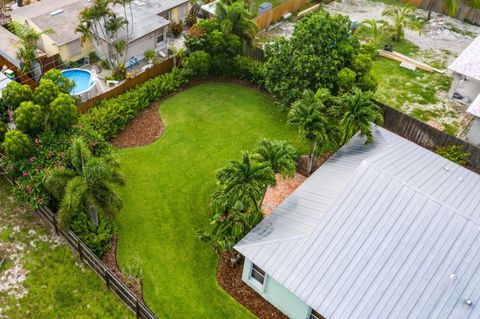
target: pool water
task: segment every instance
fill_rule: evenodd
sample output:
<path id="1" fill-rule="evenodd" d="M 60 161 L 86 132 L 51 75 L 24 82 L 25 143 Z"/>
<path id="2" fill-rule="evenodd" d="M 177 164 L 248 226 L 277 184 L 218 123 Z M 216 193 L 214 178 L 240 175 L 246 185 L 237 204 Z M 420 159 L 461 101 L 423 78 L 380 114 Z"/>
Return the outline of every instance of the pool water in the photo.
<path id="1" fill-rule="evenodd" d="M 88 91 L 92 88 L 95 83 L 93 79 L 92 75 L 89 71 L 85 70 L 77 69 L 70 69 L 68 70 L 62 71 L 62 75 L 67 78 L 74 81 L 75 85 L 73 89 L 70 92 L 71 95 L 78 95 L 84 93 Z"/>

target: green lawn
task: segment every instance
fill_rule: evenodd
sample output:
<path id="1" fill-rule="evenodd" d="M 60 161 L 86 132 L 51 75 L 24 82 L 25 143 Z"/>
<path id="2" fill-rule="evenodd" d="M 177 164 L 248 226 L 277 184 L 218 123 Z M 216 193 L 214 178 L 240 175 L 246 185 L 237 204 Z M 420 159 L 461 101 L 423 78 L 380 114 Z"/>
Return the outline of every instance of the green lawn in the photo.
<path id="1" fill-rule="evenodd" d="M 228 159 L 239 159 L 243 150 L 252 150 L 258 141 L 264 137 L 286 140 L 300 146 L 295 129 L 285 127 L 285 116 L 271 99 L 255 90 L 231 84 L 210 84 L 199 85 L 180 93 L 161 104 L 161 114 L 166 126 L 165 134 L 154 144 L 144 147 L 120 150 L 122 169 L 127 185 L 120 191 L 125 204 L 117 219 L 119 236 L 118 259 L 124 270 L 136 259 L 140 259 L 143 272 L 144 295 L 147 303 L 162 318 L 248 318 L 253 316 L 219 287 L 215 278 L 217 259 L 210 245 L 199 241 L 196 234 L 196 230 L 209 226 L 209 198 L 214 188 L 214 172 L 226 164 Z"/>
<path id="2" fill-rule="evenodd" d="M 5 258 L 4 262 L 0 267 L 0 314 L 0 318 L 21 319 L 67 318 L 72 319 L 112 319 L 133 318 L 134 316 L 114 294 L 106 288 L 102 281 L 87 267 L 83 265 L 65 244 L 52 235 L 32 217 L 28 208 L 21 205 L 10 196 L 11 187 L 4 179 L 0 177 L 0 261 Z M 26 276 L 23 281 L 21 275 L 13 286 L 4 287 L 5 279 L 15 268 L 19 274 Z"/>

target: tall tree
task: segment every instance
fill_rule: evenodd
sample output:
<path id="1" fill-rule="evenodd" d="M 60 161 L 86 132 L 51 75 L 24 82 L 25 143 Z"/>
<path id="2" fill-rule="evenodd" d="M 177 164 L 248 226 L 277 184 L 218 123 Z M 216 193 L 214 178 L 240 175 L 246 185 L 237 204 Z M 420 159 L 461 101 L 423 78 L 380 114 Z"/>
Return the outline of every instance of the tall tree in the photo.
<path id="1" fill-rule="evenodd" d="M 43 34 L 49 34 L 53 32 L 50 28 L 42 32 L 38 32 L 32 28 L 27 25 L 16 22 L 11 22 L 9 25 L 13 31 L 14 34 L 18 36 L 19 40 L 17 44 L 17 57 L 21 63 L 21 69 L 22 73 L 28 74 L 32 72 L 38 56 L 37 55 L 38 43 L 40 39 Z"/>
<path id="2" fill-rule="evenodd" d="M 99 215 L 107 218 L 112 219 L 122 206 L 122 201 L 116 192 L 112 189 L 112 185 L 124 185 L 124 181 L 121 175 L 117 172 L 118 166 L 118 162 L 111 158 L 107 159 L 94 157 L 84 142 L 80 138 L 73 141 L 70 152 L 71 159 L 69 168 L 52 168 L 47 171 L 44 178 L 44 184 L 47 189 L 60 203 L 58 212 L 56 217 L 59 224 L 65 228 L 69 227 L 73 216 L 83 211 L 89 214 L 93 223 L 98 226 L 98 221 Z"/>
<path id="3" fill-rule="evenodd" d="M 379 124 L 383 124 L 383 116 L 379 107 L 371 102 L 371 94 L 363 92 L 357 88 L 354 88 L 351 93 L 343 95 L 340 100 L 342 113 L 344 114 L 340 121 L 341 143 L 345 145 L 358 131 L 365 139 L 365 143 L 368 144 L 373 143 L 373 132 L 372 123 Z"/>
<path id="4" fill-rule="evenodd" d="M 94 0 L 91 6 L 84 9 L 80 14 L 80 23 L 75 31 L 82 35 L 82 45 L 87 40 L 92 40 L 97 50 L 100 51 L 100 55 L 104 56 L 109 67 L 113 70 L 114 76 L 121 77 L 124 75 L 124 68 L 133 20 L 133 12 L 131 9 L 131 0 Z M 127 14 L 127 5 L 130 6 L 130 14 Z"/>
<path id="5" fill-rule="evenodd" d="M 251 46 L 256 34 L 258 31 L 256 24 L 252 20 L 252 16 L 245 6 L 244 2 L 238 1 L 228 5 L 221 1 L 218 1 L 216 7 L 216 19 L 223 32 L 232 33 L 240 37 L 244 45 Z"/>
<path id="6" fill-rule="evenodd" d="M 302 98 L 294 102 L 288 114 L 287 124 L 298 127 L 299 134 L 308 141 L 309 145 L 308 166 L 308 173 L 310 173 L 313 167 L 317 146 L 322 145 L 331 145 L 333 142 L 329 134 L 329 127 L 330 125 L 327 116 L 322 111 L 323 104 L 321 100 L 318 99 L 312 91 L 306 90 L 303 94 Z"/>
<path id="7" fill-rule="evenodd" d="M 248 152 L 244 152 L 240 161 L 234 160 L 229 161 L 227 166 L 217 171 L 216 175 L 218 183 L 218 190 L 213 194 L 212 198 L 214 206 L 221 207 L 228 211 L 240 203 L 243 206 L 244 210 L 251 209 L 258 211 L 260 210 L 259 203 L 265 191 L 266 187 L 275 185 L 276 181 L 273 171 L 267 163 L 258 163 L 253 160 Z"/>

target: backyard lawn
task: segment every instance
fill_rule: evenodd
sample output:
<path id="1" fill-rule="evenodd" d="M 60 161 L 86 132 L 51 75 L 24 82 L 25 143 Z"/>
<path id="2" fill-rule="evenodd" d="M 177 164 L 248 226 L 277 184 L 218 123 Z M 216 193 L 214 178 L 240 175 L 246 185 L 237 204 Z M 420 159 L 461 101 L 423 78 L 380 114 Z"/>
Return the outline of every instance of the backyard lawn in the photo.
<path id="1" fill-rule="evenodd" d="M 4 178 L 0 178 L 0 318 L 37 319 L 52 318 L 87 319 L 95 318 L 102 319 L 113 319 L 134 318 L 133 314 L 125 306 L 88 267 L 84 266 L 64 243 L 44 229 L 32 216 L 29 209 L 13 199 L 10 195 L 11 186 L 6 182 Z"/>
<path id="2" fill-rule="evenodd" d="M 126 187 L 121 190 L 124 206 L 117 219 L 119 236 L 118 259 L 124 271 L 136 260 L 140 260 L 143 273 L 144 295 L 147 304 L 162 318 L 247 318 L 253 316 L 219 287 L 215 278 L 217 258 L 209 244 L 199 241 L 196 234 L 197 229 L 209 227 L 209 198 L 215 186 L 214 172 L 225 165 L 228 159 L 239 159 L 243 150 L 252 150 L 261 138 L 283 139 L 300 146 L 295 129 L 285 127 L 286 117 L 269 98 L 255 90 L 232 84 L 211 83 L 196 86 L 178 94 L 162 103 L 159 110 L 167 129 L 161 138 L 153 144 L 145 147 L 125 149 L 121 150 L 122 170 L 126 180 Z"/>

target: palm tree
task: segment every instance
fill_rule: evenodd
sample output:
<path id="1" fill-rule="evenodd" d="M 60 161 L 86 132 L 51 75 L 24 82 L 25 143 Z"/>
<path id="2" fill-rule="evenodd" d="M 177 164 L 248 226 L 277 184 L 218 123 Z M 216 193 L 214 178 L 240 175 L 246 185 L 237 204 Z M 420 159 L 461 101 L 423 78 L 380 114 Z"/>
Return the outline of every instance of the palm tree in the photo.
<path id="1" fill-rule="evenodd" d="M 370 97 L 370 93 L 366 93 L 355 87 L 350 94 L 346 94 L 341 98 L 341 102 L 344 109 L 344 115 L 340 121 L 341 143 L 344 144 L 348 142 L 358 131 L 366 139 L 365 143 L 368 144 L 373 143 L 373 132 L 372 123 L 379 124 L 383 124 L 383 116 L 379 107 L 372 103 Z"/>
<path id="2" fill-rule="evenodd" d="M 392 32 L 392 39 L 396 42 L 404 38 L 405 30 L 408 27 L 417 30 L 421 30 L 421 25 L 417 19 L 414 14 L 415 8 L 411 6 L 390 6 L 385 9 L 382 13 L 382 15 L 390 17 L 393 19 Z"/>
<path id="3" fill-rule="evenodd" d="M 122 202 L 119 196 L 111 187 L 113 185 L 124 185 L 124 181 L 117 171 L 118 163 L 114 158 L 101 158 L 93 157 L 90 151 L 84 142 L 79 139 L 75 139 L 72 144 L 70 152 L 71 154 L 70 168 L 53 168 L 48 170 L 43 181 L 46 188 L 60 203 L 58 212 L 56 217 L 58 222 L 61 227 L 68 228 L 74 215 L 87 210 L 93 223 L 98 227 L 98 218 L 99 214 L 112 219 L 115 213 L 119 211 L 122 206 Z"/>
<path id="4" fill-rule="evenodd" d="M 367 19 L 362 22 L 357 30 L 361 38 L 370 43 L 373 47 L 378 48 L 388 32 L 390 27 L 387 21 L 383 20 Z"/>
<path id="5" fill-rule="evenodd" d="M 245 210 L 251 208 L 255 211 L 260 211 L 259 202 L 263 195 L 267 186 L 274 186 L 276 182 L 273 171 L 267 163 L 260 163 L 254 162 L 248 152 L 244 152 L 241 161 L 233 160 L 229 161 L 227 166 L 217 171 L 216 175 L 219 187 L 212 197 L 213 201 L 213 206 L 221 207 L 222 210 L 227 211 L 241 203 Z"/>
<path id="6" fill-rule="evenodd" d="M 320 144 L 329 145 L 333 142 L 328 133 L 329 131 L 329 122 L 327 116 L 322 111 L 323 104 L 315 95 L 312 91 L 306 90 L 300 100 L 294 102 L 288 114 L 287 124 L 298 126 L 299 134 L 309 142 L 308 169 L 308 173 L 310 173 L 312 169 L 317 147 Z"/>
<path id="7" fill-rule="evenodd" d="M 245 45 L 251 46 L 258 30 L 258 28 L 252 20 L 252 16 L 246 8 L 243 2 L 235 2 L 229 5 L 228 5 L 221 1 L 219 1 L 216 6 L 216 16 L 218 24 L 222 27 L 222 31 L 228 33 L 232 33 L 240 37 Z"/>
<path id="8" fill-rule="evenodd" d="M 452 17 L 456 16 L 458 12 L 459 8 L 458 3 L 459 5 L 459 0 L 444 0 L 444 9 L 447 14 L 448 15 Z M 436 2 L 435 0 L 430 0 L 427 5 L 428 14 L 427 18 L 428 22 L 431 18 L 431 14 L 433 10 L 434 6 Z M 476 1 L 469 1 L 467 0 L 466 2 L 468 6 L 472 7 L 477 8 L 479 7 L 479 3 L 476 3 Z"/>
<path id="9" fill-rule="evenodd" d="M 297 151 L 293 146 L 284 141 L 272 140 L 263 139 L 256 148 L 252 157 L 259 162 L 268 164 L 272 170 L 274 174 L 281 174 L 284 178 L 293 176 L 296 170 Z"/>

